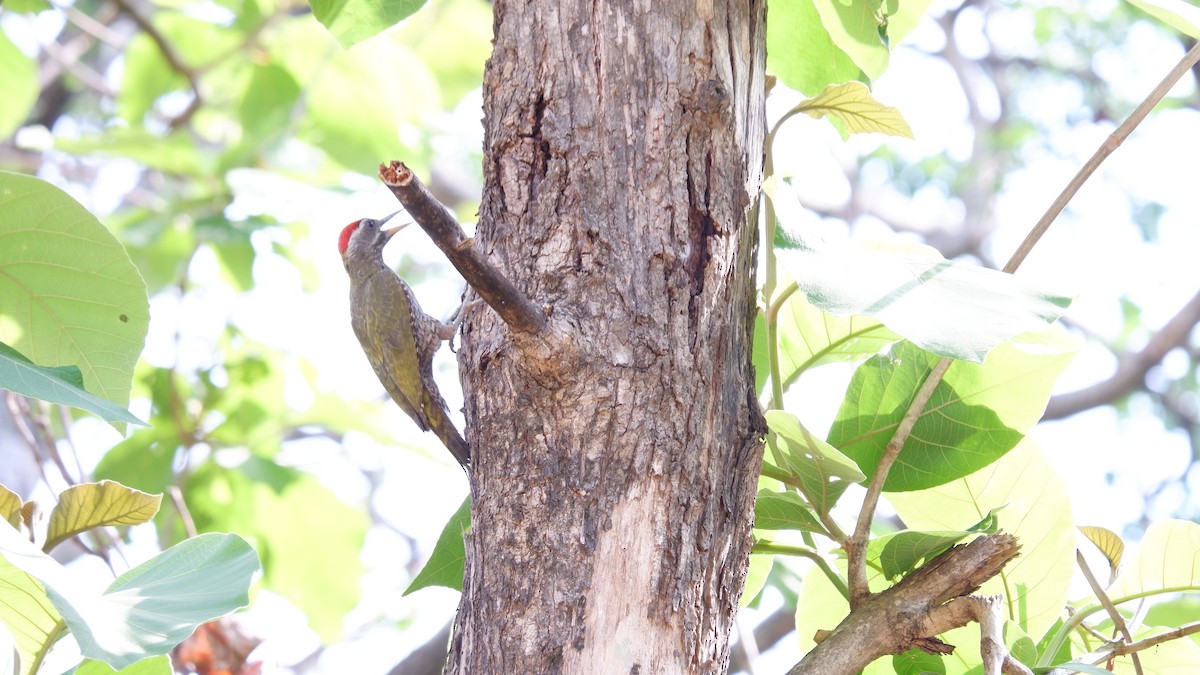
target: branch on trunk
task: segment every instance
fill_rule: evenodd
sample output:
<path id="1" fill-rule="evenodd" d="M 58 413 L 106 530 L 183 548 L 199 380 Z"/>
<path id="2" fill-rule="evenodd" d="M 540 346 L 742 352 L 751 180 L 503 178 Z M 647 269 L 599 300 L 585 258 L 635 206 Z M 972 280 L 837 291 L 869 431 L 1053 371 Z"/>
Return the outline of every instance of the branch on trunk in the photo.
<path id="1" fill-rule="evenodd" d="M 542 332 L 546 326 L 546 316 L 495 267 L 488 262 L 473 246 L 474 240 L 467 235 L 448 209 L 436 199 L 410 169 L 400 161 L 393 160 L 390 164 L 380 164 L 379 177 L 403 205 L 406 211 L 429 236 L 482 299 L 497 312 L 503 321 L 516 333 L 534 334 Z"/>
<path id="2" fill-rule="evenodd" d="M 1006 563 L 1018 555 L 1019 547 L 1014 537 L 1007 534 L 985 535 L 969 543 L 951 548 L 886 590 L 868 597 L 790 671 L 789 675 L 857 672 L 879 657 L 916 648 L 932 653 L 951 653 L 954 647 L 940 641 L 936 635 L 976 620 L 982 627 L 981 647 L 988 675 L 1029 672 L 1007 655 L 1002 639 L 997 638 L 1002 620 L 1000 604 L 993 599 L 969 596 L 987 580 L 999 573 Z"/>
<path id="3" fill-rule="evenodd" d="M 1147 372 L 1160 363 L 1167 353 L 1176 348 L 1187 345 L 1192 330 L 1200 321 L 1200 291 L 1155 334 L 1141 351 L 1121 356 L 1116 372 L 1109 378 L 1079 390 L 1055 396 L 1050 399 L 1043 419 L 1060 419 L 1091 408 L 1112 403 L 1143 386 Z"/>

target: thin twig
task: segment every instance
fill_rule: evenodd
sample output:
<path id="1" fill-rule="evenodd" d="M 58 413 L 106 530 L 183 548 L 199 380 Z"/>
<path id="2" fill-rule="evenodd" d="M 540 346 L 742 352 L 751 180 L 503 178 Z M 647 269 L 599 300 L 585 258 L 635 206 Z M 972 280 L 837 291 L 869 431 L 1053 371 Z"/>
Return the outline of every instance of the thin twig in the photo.
<path id="1" fill-rule="evenodd" d="M 848 560 L 848 570 L 851 598 L 850 603 L 852 608 L 860 604 L 870 596 L 865 567 L 866 549 L 874 513 L 888 474 L 922 412 L 953 360 L 944 356 L 936 363 L 908 408 L 897 429 L 884 450 L 868 488 L 854 531 L 846 545 Z"/>
<path id="2" fill-rule="evenodd" d="M 495 310 L 509 327 L 517 333 L 534 334 L 542 333 L 546 327 L 546 317 L 516 286 L 474 248 L 474 240 L 466 235 L 449 210 L 434 197 L 412 171 L 400 161 L 393 161 L 389 164 L 380 164 L 379 177 L 398 199 L 408 213 L 426 232 L 484 301 Z"/>
<path id="3" fill-rule="evenodd" d="M 1122 616 L 1094 575 L 1081 552 L 1077 550 L 1077 563 L 1090 587 L 1095 595 L 1107 612 L 1115 627 L 1127 643 L 1133 641 L 1132 636 Z M 1131 654 L 1135 673 L 1139 675 L 1144 675 L 1138 654 Z"/>
<path id="4" fill-rule="evenodd" d="M 167 490 L 169 497 L 174 508 L 180 517 L 186 534 L 189 539 L 197 536 L 197 528 L 184 499 L 183 494 L 177 485 L 170 485 Z"/>
<path id="5" fill-rule="evenodd" d="M 167 121 L 169 127 L 174 129 L 186 124 L 200 107 L 202 100 L 198 76 L 195 70 L 185 63 L 165 35 L 145 16 L 133 6 L 129 0 L 113 0 L 114 4 L 134 22 L 155 44 L 163 58 L 171 68 L 184 77 L 192 93 L 192 99 L 182 112 Z"/>
<path id="6" fill-rule="evenodd" d="M 1120 656 L 1135 653 L 1168 641 L 1188 636 L 1193 634 L 1200 633 L 1200 622 L 1193 622 L 1175 628 L 1166 632 L 1143 639 L 1139 641 L 1126 644 L 1119 644 L 1113 645 L 1111 654 L 1100 660 L 1106 660 L 1112 656 Z"/>
<path id="7" fill-rule="evenodd" d="M 1133 112 L 1105 141 L 1072 179 L 1031 231 L 1004 267 L 1005 272 L 1014 272 L 1027 256 L 1049 227 L 1081 187 L 1107 157 L 1118 148 L 1184 74 L 1200 61 L 1200 42 L 1197 42 Z"/>
<path id="8" fill-rule="evenodd" d="M 753 553 L 788 555 L 807 558 L 819 567 L 828 579 L 843 596 L 849 599 L 849 590 L 846 584 L 820 553 L 815 550 L 805 547 L 795 546 L 762 541 L 757 541 L 752 548 Z"/>

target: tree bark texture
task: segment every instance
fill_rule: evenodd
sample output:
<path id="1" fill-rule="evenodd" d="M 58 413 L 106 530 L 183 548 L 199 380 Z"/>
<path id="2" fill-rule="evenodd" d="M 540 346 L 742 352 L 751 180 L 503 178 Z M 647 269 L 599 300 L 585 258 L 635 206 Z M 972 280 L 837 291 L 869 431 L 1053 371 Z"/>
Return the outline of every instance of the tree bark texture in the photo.
<path id="1" fill-rule="evenodd" d="M 722 673 L 728 660 L 729 634 L 746 571 L 764 425 L 755 398 L 751 351 L 755 299 L 756 199 L 761 179 L 764 130 L 764 5 L 762 0 L 675 2 L 496 1 L 495 48 L 485 73 L 485 190 L 475 244 L 547 313 L 547 331 L 534 335 L 511 332 L 486 306 L 468 311 L 460 359 L 472 460 L 473 505 L 464 588 L 447 673 Z"/>

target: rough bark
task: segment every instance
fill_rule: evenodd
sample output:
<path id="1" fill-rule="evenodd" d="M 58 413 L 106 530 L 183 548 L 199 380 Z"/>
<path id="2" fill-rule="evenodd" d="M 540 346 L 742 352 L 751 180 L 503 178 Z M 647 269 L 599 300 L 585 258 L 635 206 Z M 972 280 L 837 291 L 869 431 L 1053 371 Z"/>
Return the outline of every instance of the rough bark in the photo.
<path id="1" fill-rule="evenodd" d="M 750 354 L 754 312 L 755 200 L 761 178 L 763 125 L 764 9 L 763 2 L 501 2 L 495 4 L 495 50 L 485 73 L 485 190 L 475 244 L 547 313 L 547 331 L 535 336 L 513 334 L 489 308 L 468 311 L 460 357 L 472 458 L 473 507 L 464 589 L 447 672 L 476 673 L 722 673 L 728 660 L 729 632 L 746 571 L 763 424 L 755 399 Z"/>

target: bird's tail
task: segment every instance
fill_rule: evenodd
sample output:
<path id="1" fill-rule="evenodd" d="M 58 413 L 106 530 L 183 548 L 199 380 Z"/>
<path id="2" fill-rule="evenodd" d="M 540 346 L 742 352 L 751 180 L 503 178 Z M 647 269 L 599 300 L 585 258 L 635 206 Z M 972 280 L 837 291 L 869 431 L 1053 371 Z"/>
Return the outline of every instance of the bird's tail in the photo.
<path id="1" fill-rule="evenodd" d="M 432 429 L 461 466 L 465 469 L 469 466 L 471 451 L 470 447 L 449 418 L 444 410 L 438 410 L 430 420 Z"/>

